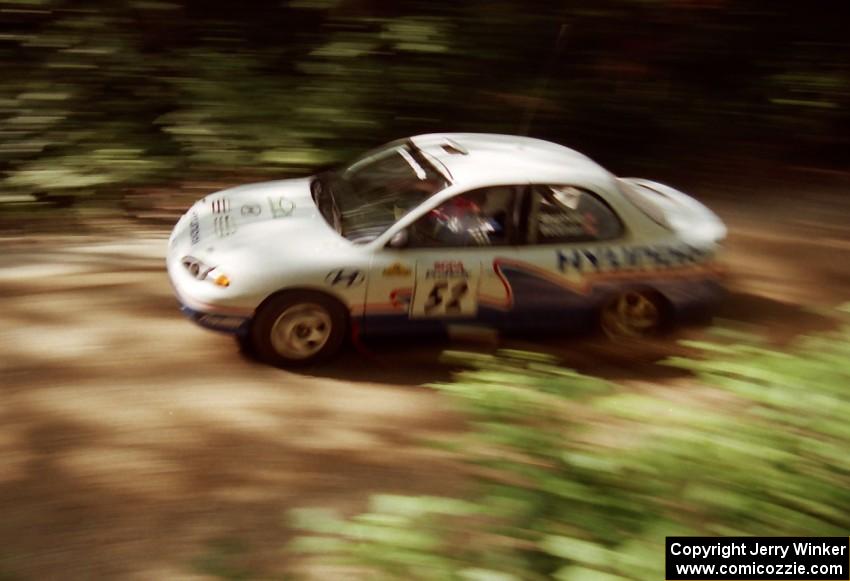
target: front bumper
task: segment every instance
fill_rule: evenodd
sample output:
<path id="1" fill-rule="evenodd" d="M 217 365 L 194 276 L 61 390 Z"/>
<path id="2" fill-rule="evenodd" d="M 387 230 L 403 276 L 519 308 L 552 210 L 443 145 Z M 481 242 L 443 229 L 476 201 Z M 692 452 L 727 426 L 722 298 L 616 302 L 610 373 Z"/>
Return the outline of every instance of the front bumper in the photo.
<path id="1" fill-rule="evenodd" d="M 180 308 L 185 316 L 195 323 L 204 328 L 224 333 L 240 335 L 247 333 L 251 321 L 250 317 L 216 313 L 209 313 L 200 311 L 192 308 L 180 302 Z"/>
<path id="2" fill-rule="evenodd" d="M 240 308 L 226 307 L 209 305 L 182 292 L 179 286 L 194 282 L 190 280 L 188 274 L 182 270 L 175 259 L 171 257 L 167 262 L 167 269 L 172 289 L 183 314 L 193 322 L 204 328 L 220 332 L 232 334 L 242 334 L 246 333 L 252 319 L 252 311 Z"/>

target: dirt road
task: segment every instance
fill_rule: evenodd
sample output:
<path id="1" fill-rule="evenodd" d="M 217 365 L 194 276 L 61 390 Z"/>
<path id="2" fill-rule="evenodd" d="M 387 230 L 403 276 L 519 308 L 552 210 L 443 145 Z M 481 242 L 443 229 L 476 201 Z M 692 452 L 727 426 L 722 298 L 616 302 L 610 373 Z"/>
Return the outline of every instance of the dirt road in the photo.
<path id="1" fill-rule="evenodd" d="M 406 372 L 408 385 L 401 384 L 388 364 L 384 378 L 374 364 L 350 355 L 328 374 L 342 375 L 349 368 L 354 381 L 294 374 L 265 367 L 243 358 L 230 338 L 196 328 L 178 314 L 161 264 L 166 238 L 142 236 L 125 241 L 76 242 L 71 239 L 45 240 L 2 256 L 2 387 L 0 391 L 0 570 L 33 579 L 182 578 L 208 542 L 230 537 L 265 548 L 258 557 L 275 561 L 285 540 L 283 516 L 287 506 L 330 504 L 353 510 L 372 490 L 439 491 L 451 485 L 452 474 L 440 459 L 415 447 L 415 438 L 456 426 L 435 393 L 409 385 L 438 378 L 440 374 Z"/>
<path id="2" fill-rule="evenodd" d="M 243 357 L 230 338 L 193 327 L 177 312 L 163 267 L 167 231 L 134 229 L 90 236 L 6 236 L 0 261 L 0 512 L 0 579 L 200 579 L 204 557 L 215 543 L 238 542 L 236 562 L 271 575 L 286 565 L 284 512 L 291 507 L 324 505 L 348 511 L 360 510 L 371 492 L 437 493 L 462 489 L 463 479 L 447 459 L 416 444 L 419 439 L 460 429 L 462 421 L 439 395 L 420 385 L 448 378 L 450 370 L 435 363 L 442 343 L 373 346 L 369 352 L 350 353 L 321 372 L 292 373 L 265 367 Z M 733 294 L 721 315 L 781 338 L 831 325 L 809 307 L 831 307 L 850 299 L 850 271 L 846 259 L 850 244 L 843 191 L 816 201 L 789 198 L 771 206 L 734 196 L 718 197 L 714 205 L 731 226 L 728 260 L 734 272 Z M 556 353 L 578 369 L 628 381 L 667 381 L 672 372 L 651 363 L 675 348 L 671 341 L 636 352 L 614 348 L 598 340 L 571 339 L 541 343 L 512 342 L 507 345 Z M 461 346 L 488 351 L 497 345 L 478 342 Z"/>

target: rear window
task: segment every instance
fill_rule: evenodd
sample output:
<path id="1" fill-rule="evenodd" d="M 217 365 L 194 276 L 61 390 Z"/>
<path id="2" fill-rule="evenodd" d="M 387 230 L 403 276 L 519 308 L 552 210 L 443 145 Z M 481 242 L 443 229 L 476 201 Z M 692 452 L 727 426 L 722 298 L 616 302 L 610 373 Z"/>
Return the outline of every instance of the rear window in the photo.
<path id="1" fill-rule="evenodd" d="M 663 195 L 651 189 L 641 186 L 633 184 L 623 179 L 618 178 L 617 181 L 621 192 L 624 196 L 630 202 L 656 223 L 668 229 L 672 229 L 670 225 L 666 219 L 664 211 L 659 203 L 663 204 L 665 199 Z"/>

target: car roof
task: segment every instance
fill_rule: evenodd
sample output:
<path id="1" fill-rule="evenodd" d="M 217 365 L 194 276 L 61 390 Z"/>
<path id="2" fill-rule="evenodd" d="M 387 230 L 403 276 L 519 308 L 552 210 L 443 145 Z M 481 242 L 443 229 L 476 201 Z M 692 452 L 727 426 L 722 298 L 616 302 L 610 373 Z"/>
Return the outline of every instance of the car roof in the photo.
<path id="1" fill-rule="evenodd" d="M 539 183 L 563 183 L 592 186 L 608 189 L 613 177 L 608 171 L 586 156 L 570 148 L 539 139 L 512 135 L 476 133 L 443 133 L 419 135 L 410 138 L 414 145 L 439 162 L 449 173 L 454 183 L 463 186 L 478 187 L 532 182 Z"/>

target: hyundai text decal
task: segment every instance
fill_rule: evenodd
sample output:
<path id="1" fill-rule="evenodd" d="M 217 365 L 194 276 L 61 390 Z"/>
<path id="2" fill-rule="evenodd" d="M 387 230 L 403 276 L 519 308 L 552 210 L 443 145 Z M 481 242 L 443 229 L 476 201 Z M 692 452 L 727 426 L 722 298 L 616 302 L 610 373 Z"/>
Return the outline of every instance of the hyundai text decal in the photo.
<path id="1" fill-rule="evenodd" d="M 647 268 L 671 268 L 702 263 L 712 258 L 712 252 L 687 245 L 678 246 L 652 246 L 616 247 L 589 249 L 556 250 L 557 269 L 562 272 L 576 271 L 581 272 L 593 271 L 595 272 Z"/>

